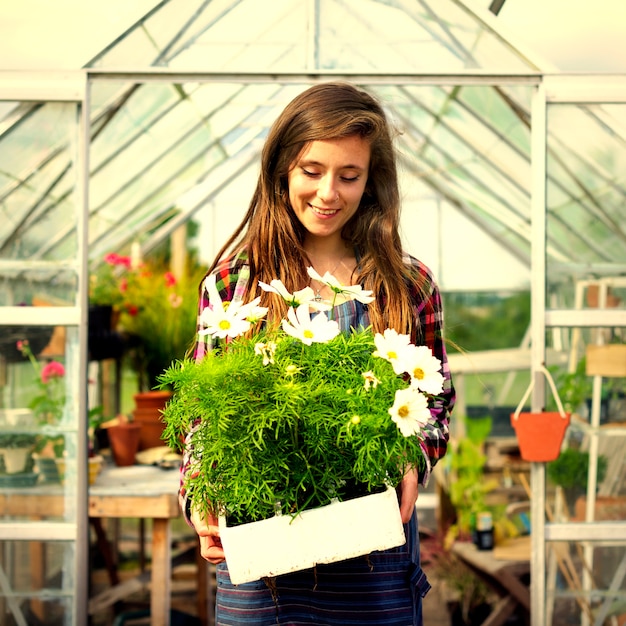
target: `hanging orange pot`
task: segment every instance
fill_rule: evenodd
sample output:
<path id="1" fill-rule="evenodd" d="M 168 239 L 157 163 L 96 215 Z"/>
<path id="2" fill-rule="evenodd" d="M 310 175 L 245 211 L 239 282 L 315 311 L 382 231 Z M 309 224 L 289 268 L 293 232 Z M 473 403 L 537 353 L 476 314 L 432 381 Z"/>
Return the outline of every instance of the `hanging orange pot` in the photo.
<path id="1" fill-rule="evenodd" d="M 558 412 L 522 412 L 522 409 L 530 394 L 534 385 L 534 377 L 516 409 L 511 415 L 511 424 L 516 433 L 522 459 L 532 462 L 547 462 L 555 460 L 559 456 L 565 433 L 570 422 L 570 413 L 565 412 L 553 380 L 547 368 L 541 366 L 541 370 L 545 376 L 551 389 L 557 405 Z"/>

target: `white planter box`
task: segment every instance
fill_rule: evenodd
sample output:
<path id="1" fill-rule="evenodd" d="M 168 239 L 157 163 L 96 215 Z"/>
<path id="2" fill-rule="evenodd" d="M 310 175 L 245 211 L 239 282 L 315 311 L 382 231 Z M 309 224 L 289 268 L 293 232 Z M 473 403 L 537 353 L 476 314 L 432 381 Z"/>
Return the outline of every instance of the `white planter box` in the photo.
<path id="1" fill-rule="evenodd" d="M 221 541 L 224 549 L 231 580 L 234 585 L 309 568 L 319 563 L 331 563 L 402 545 L 406 542 L 395 489 L 390 488 L 383 492 L 308 510 L 295 518 L 285 515 L 243 525 L 228 527 L 223 517 L 219 519 Z"/>

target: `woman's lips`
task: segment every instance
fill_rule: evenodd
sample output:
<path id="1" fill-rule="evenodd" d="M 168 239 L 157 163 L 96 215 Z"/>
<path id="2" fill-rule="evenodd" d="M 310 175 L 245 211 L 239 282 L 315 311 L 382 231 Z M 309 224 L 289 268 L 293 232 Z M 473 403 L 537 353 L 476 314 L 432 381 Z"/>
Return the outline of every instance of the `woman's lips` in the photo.
<path id="1" fill-rule="evenodd" d="M 319 216 L 325 217 L 329 217 L 334 215 L 339 212 L 339 209 L 332 209 L 317 207 L 311 204 L 309 204 L 310 207 L 315 214 Z"/>

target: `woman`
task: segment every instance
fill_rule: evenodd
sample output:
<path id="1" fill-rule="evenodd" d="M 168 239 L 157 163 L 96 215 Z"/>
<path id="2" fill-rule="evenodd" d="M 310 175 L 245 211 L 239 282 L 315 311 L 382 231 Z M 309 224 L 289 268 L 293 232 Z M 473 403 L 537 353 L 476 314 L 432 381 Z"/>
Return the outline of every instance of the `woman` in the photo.
<path id="1" fill-rule="evenodd" d="M 442 313 L 440 295 L 428 268 L 402 251 L 399 233 L 399 195 L 394 149 L 384 110 L 370 95 L 346 83 L 325 83 L 311 87 L 295 98 L 285 109 L 271 129 L 262 154 L 261 172 L 250 206 L 240 225 L 218 254 L 208 273 L 215 273 L 222 300 L 238 298 L 248 301 L 261 294 L 263 306 L 269 307 L 268 323 L 277 322 L 286 315 L 286 304 L 280 296 L 260 290 L 257 283 L 279 278 L 291 293 L 309 284 L 320 299 L 331 300 L 329 288 L 309 277 L 305 268 L 311 266 L 321 275 L 328 271 L 344 285 L 357 284 L 375 293 L 376 301 L 366 306 L 354 300 L 336 303 L 334 315 L 343 331 L 370 324 L 377 333 L 389 327 L 410 335 L 414 343 L 429 346 L 441 361 L 445 388 L 432 412 L 434 419 L 426 433 L 423 445 L 427 462 L 422 476 L 410 471 L 398 487 L 401 514 L 407 538 L 406 546 L 276 578 L 271 590 L 264 581 L 235 586 L 230 583 L 215 517 L 204 518 L 191 510 L 189 494 L 181 490 L 181 507 L 199 536 L 203 558 L 217 565 L 217 624 L 251 624 L 259 626 L 274 624 L 357 624 L 398 625 L 421 624 L 421 598 L 430 588 L 419 566 L 419 545 L 415 507 L 419 484 L 425 484 L 432 466 L 446 453 L 449 413 L 455 400 L 442 335 Z M 209 346 L 201 339 L 196 346 L 195 358 L 202 358 Z M 208 306 L 208 295 L 201 292 L 200 309 Z"/>

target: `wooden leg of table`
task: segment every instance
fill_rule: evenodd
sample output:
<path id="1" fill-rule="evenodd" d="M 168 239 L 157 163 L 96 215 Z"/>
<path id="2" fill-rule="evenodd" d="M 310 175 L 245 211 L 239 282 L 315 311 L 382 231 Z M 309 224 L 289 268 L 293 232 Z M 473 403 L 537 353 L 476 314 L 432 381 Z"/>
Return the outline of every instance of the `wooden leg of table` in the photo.
<path id="1" fill-rule="evenodd" d="M 507 620 L 513 613 L 518 604 L 516 600 L 511 596 L 505 596 L 498 601 L 487 618 L 482 624 L 482 626 L 503 626 Z"/>
<path id="2" fill-rule="evenodd" d="M 31 541 L 29 545 L 30 557 L 30 565 L 31 569 L 30 576 L 33 588 L 39 591 L 45 589 L 46 567 L 46 558 L 45 545 L 43 541 Z M 31 609 L 35 617 L 43 621 L 45 614 L 45 607 L 43 601 L 39 599 L 31 599 Z"/>
<path id="3" fill-rule="evenodd" d="M 151 604 L 151 626 L 169 626 L 170 620 L 171 590 L 171 537 L 169 519 L 158 519 L 153 519 L 152 548 Z"/>

